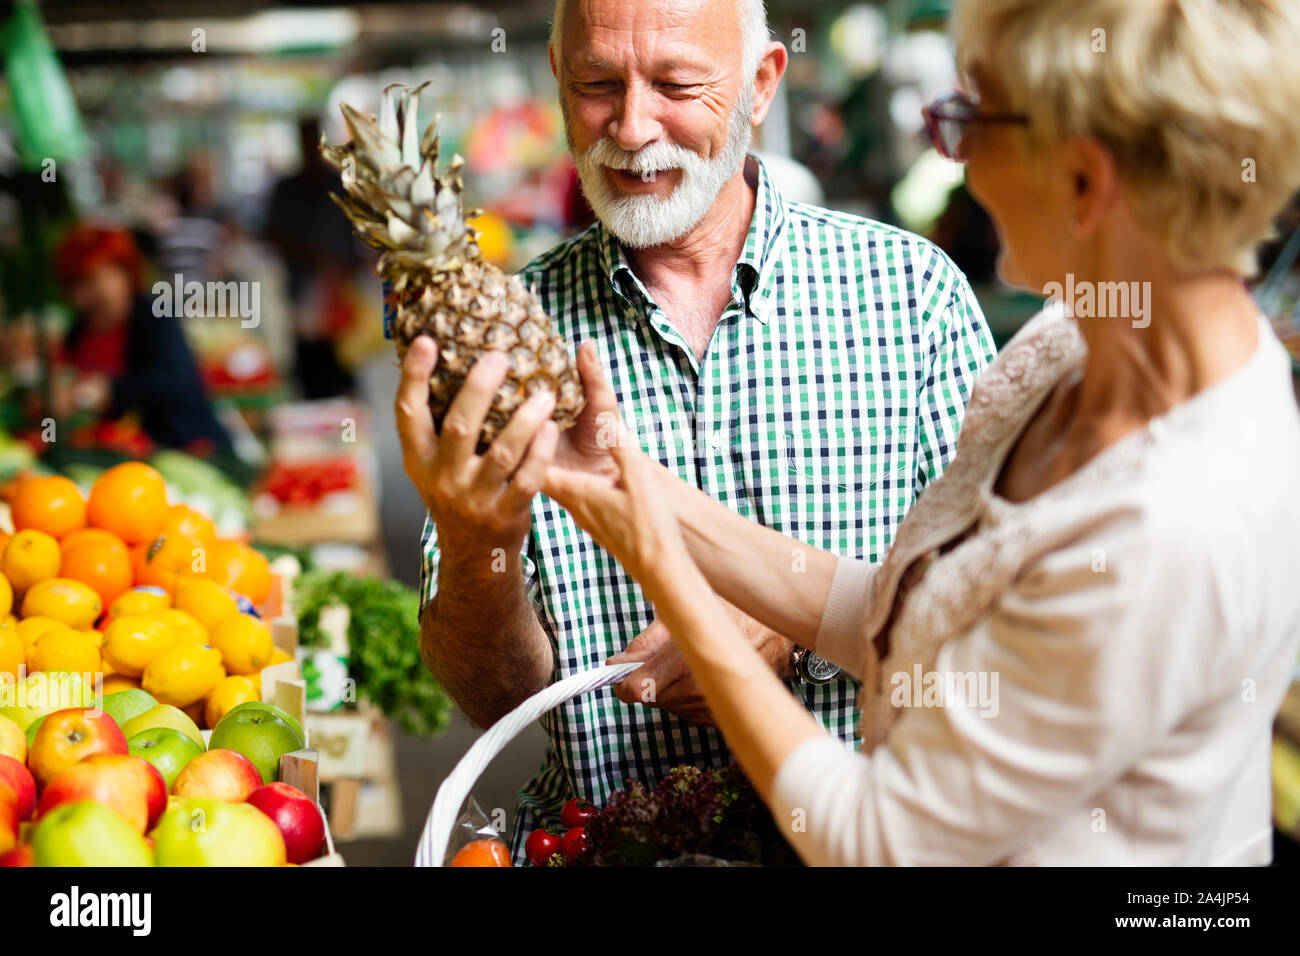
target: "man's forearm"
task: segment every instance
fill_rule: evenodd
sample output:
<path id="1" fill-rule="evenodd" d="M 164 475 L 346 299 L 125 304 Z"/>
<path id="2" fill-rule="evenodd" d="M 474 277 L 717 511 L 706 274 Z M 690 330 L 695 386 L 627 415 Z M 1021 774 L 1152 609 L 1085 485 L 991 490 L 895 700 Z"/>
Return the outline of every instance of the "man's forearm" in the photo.
<path id="1" fill-rule="evenodd" d="M 484 728 L 548 683 L 555 661 L 549 641 L 529 601 L 524 584 L 519 554 L 509 554 L 503 570 L 494 571 L 492 555 L 454 558 L 444 552 L 439 568 L 437 594 L 424 610 L 421 621 L 421 653 L 426 664 L 471 722 Z"/>

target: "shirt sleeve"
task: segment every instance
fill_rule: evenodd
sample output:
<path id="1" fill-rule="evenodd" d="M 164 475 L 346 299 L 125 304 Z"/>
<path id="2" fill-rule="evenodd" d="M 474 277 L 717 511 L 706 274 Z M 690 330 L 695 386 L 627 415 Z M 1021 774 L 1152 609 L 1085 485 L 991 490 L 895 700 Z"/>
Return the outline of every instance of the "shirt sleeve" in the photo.
<path id="1" fill-rule="evenodd" d="M 1161 533 L 1132 535 L 1118 515 L 1105 532 L 1089 535 L 1038 558 L 970 632 L 943 645 L 930 673 L 951 686 L 949 699 L 922 707 L 913 692 L 898 694 L 908 674 L 881 674 L 881 690 L 894 706 L 907 706 L 883 743 L 869 755 L 847 751 L 828 737 L 806 742 L 780 766 L 773 785 L 772 808 L 776 819 L 804 821 L 789 836 L 806 863 L 821 865 L 984 865 L 1004 860 L 1035 833 L 1083 807 L 1085 829 L 1087 801 L 1108 786 L 1204 701 L 1240 691 L 1224 651 L 1235 639 L 1223 583 L 1232 572 L 1193 532 L 1167 526 Z"/>
<path id="2" fill-rule="evenodd" d="M 917 489 L 927 487 L 943 472 L 954 453 L 967 401 L 975 381 L 995 357 L 996 348 L 979 304 L 965 277 L 943 256 L 944 267 L 951 279 L 946 303 L 933 323 L 929 335 L 928 374 L 919 398 L 919 444 Z"/>
<path id="3" fill-rule="evenodd" d="M 437 528 L 430 515 L 426 514 L 421 536 L 421 570 L 420 577 L 421 615 L 437 593 L 438 572 L 440 556 L 437 540 Z M 540 597 L 540 587 L 537 566 L 529 551 L 532 539 L 530 534 L 521 553 L 521 558 L 527 592 L 531 602 L 535 608 L 539 607 Z"/>
<path id="4" fill-rule="evenodd" d="M 866 673 L 864 655 L 867 651 L 862 632 L 868 609 L 868 590 L 876 565 L 847 557 L 840 557 L 835 572 L 815 640 L 813 649 L 817 655 L 836 664 L 858 679 L 862 679 Z"/>

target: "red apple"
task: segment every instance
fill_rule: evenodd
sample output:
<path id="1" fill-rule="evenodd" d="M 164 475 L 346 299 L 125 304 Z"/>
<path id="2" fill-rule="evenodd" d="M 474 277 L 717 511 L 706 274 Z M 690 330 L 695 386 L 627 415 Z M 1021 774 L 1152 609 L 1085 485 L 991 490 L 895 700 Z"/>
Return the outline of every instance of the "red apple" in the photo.
<path id="1" fill-rule="evenodd" d="M 18 797 L 15 791 L 5 781 L 0 781 L 0 853 L 7 853 L 17 846 L 20 822 L 18 811 Z"/>
<path id="2" fill-rule="evenodd" d="M 28 765 L 40 787 L 45 788 L 57 776 L 80 761 L 95 754 L 128 754 L 127 740 L 116 722 L 103 711 L 92 708 L 72 708 L 54 712 L 45 717 L 32 742 L 28 758 Z"/>
<path id="3" fill-rule="evenodd" d="M 153 769 L 142 758 L 123 754 L 96 754 L 70 767 L 52 781 L 40 797 L 36 814 L 37 821 L 56 807 L 71 802 L 92 801 L 107 805 L 143 834 L 150 823 L 156 797 L 153 788 L 153 779 L 140 765 Z"/>
<path id="4" fill-rule="evenodd" d="M 241 754 L 231 750 L 217 748 L 198 755 L 187 763 L 175 780 L 172 789 L 172 794 L 177 797 L 188 798 L 200 797 L 235 803 L 244 802 L 262 783 L 260 774 L 254 764 Z"/>
<path id="5" fill-rule="evenodd" d="M 34 856 L 33 849 L 30 844 L 22 844 L 9 851 L 0 855 L 0 867 L 34 867 Z"/>
<path id="6" fill-rule="evenodd" d="M 325 846 L 325 828 L 322 815 L 316 804 L 301 791 L 283 782 L 274 782 L 260 787 L 247 797 L 247 802 L 265 813 L 278 827 L 285 841 L 288 862 L 300 864 L 320 856 Z"/>
<path id="7" fill-rule="evenodd" d="M 148 816 L 147 830 L 152 828 L 167 806 L 168 793 L 166 783 L 161 773 L 153 764 L 141 757 L 136 757 L 138 763 L 131 765 L 139 781 L 138 784 L 145 797 Z"/>
<path id="8" fill-rule="evenodd" d="M 0 755 L 0 781 L 7 783 L 13 790 L 17 798 L 17 808 L 20 821 L 29 819 L 36 804 L 36 784 L 31 772 L 19 761 L 7 755 Z"/>

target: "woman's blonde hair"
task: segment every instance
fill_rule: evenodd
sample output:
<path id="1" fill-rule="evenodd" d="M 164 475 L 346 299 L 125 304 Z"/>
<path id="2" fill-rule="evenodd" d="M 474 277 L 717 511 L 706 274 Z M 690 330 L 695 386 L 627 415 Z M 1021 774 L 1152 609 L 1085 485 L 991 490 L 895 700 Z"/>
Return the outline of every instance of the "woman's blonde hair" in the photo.
<path id="1" fill-rule="evenodd" d="M 959 0 L 952 23 L 962 81 L 975 91 L 982 80 L 995 86 L 1008 109 L 1028 115 L 1031 148 L 1080 136 L 1096 139 L 1112 152 L 1136 213 L 1153 233 L 1163 238 L 1175 266 L 1190 272 L 1226 268 L 1248 277 L 1257 271 L 1256 247 L 1271 234 L 1275 217 L 1300 187 L 1300 0 Z"/>

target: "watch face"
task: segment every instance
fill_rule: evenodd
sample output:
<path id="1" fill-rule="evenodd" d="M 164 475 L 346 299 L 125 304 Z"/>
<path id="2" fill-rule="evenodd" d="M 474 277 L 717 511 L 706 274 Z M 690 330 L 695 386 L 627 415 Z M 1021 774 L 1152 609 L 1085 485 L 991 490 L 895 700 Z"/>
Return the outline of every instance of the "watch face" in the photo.
<path id="1" fill-rule="evenodd" d="M 818 682 L 825 682 L 833 679 L 839 675 L 842 668 L 813 653 L 809 652 L 804 659 L 804 665 L 809 679 Z"/>

